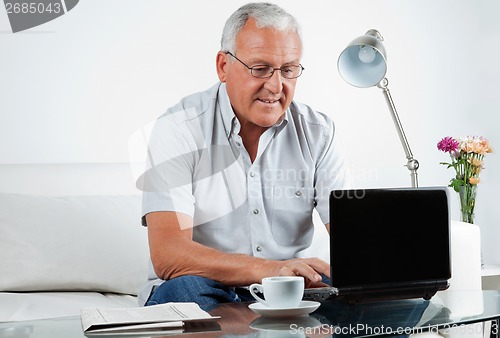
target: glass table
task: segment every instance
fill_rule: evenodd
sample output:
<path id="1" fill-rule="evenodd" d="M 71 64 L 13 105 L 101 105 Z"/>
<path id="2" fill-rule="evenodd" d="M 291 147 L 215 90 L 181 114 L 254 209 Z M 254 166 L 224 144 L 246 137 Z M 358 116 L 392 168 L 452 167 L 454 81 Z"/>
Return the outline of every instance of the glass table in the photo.
<path id="1" fill-rule="evenodd" d="M 429 331 L 442 334 L 460 332 L 467 336 L 474 335 L 483 337 L 483 327 L 487 327 L 487 334 L 498 337 L 500 312 L 500 291 L 487 290 L 485 291 L 450 291 L 437 293 L 430 301 L 419 299 L 385 301 L 353 305 L 332 301 L 322 303 L 318 310 L 307 316 L 291 318 L 264 318 L 253 312 L 248 307 L 249 303 L 239 303 L 223 304 L 209 311 L 212 315 L 218 315 L 222 318 L 215 324 L 204 328 L 199 332 L 191 332 L 190 337 L 337 337 L 401 336 Z M 55 319 L 33 321 L 0 323 L 0 337 L 24 338 L 61 337 L 86 337 L 82 330 L 79 316 Z M 168 336 L 168 331 L 161 334 L 136 333 L 135 337 Z M 486 323 L 486 325 L 467 325 L 474 323 Z M 115 337 L 125 337 L 125 335 L 111 335 Z M 191 328 L 186 330 L 200 330 Z"/>

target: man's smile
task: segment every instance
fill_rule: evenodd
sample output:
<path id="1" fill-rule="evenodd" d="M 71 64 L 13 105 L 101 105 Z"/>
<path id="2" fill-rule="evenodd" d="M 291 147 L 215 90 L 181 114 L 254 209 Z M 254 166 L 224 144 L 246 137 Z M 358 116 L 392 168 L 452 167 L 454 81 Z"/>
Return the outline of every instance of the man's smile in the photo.
<path id="1" fill-rule="evenodd" d="M 268 104 L 274 104 L 280 101 L 278 100 L 280 99 L 270 99 L 260 98 L 256 100 L 258 100 L 258 101 Z"/>

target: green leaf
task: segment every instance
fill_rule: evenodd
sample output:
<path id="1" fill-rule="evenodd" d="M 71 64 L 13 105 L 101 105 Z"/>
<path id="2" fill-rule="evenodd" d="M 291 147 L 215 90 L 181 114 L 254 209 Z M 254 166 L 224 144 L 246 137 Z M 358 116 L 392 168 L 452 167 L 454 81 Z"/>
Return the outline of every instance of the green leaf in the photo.
<path id="1" fill-rule="evenodd" d="M 454 191 L 459 192 L 459 189 L 460 187 L 465 185 L 465 184 L 464 180 L 460 179 L 458 179 L 454 178 L 450 180 L 450 182 L 449 186 L 452 187 L 453 187 Z"/>

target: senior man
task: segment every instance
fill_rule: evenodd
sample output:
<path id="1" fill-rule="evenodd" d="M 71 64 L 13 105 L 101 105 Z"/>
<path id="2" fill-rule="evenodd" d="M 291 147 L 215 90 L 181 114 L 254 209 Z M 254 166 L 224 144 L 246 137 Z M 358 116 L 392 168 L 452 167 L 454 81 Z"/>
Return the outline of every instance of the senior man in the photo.
<path id="1" fill-rule="evenodd" d="M 159 118 L 152 132 L 148 151 L 149 167 L 141 182 L 144 193 L 142 222 L 148 229 L 152 268 L 150 280 L 140 294 L 140 301 L 146 305 L 177 301 L 193 301 L 206 308 L 222 302 L 246 301 L 251 299 L 245 287 L 268 276 L 289 275 L 303 276 L 309 287 L 324 285 L 321 279 L 330 275 L 330 265 L 318 258 L 297 258 L 297 254 L 310 246 L 314 230 L 312 212 L 315 207 L 328 230 L 328 198 L 331 190 L 345 187 L 346 177 L 342 159 L 338 153 L 333 122 L 327 116 L 293 100 L 296 84 L 304 69 L 301 64 L 302 48 L 300 28 L 295 18 L 276 5 L 268 3 L 251 3 L 241 7 L 229 17 L 224 27 L 220 50 L 216 57 L 216 68 L 219 82 L 209 90 L 186 97 Z"/>

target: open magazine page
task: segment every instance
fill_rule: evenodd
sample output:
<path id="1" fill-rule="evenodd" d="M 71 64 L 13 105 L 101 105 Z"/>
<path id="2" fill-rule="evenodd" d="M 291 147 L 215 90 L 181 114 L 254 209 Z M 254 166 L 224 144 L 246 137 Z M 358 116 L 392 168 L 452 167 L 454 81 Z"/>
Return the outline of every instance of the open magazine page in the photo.
<path id="1" fill-rule="evenodd" d="M 184 322 L 197 321 L 210 321 L 219 319 L 220 317 L 211 316 L 210 314 L 203 310 L 195 303 L 167 303 L 147 307 L 127 308 L 82 308 L 81 313 L 82 327 L 85 332 L 96 332 L 105 328 L 107 332 L 111 332 L 115 328 L 123 331 L 128 327 L 133 325 L 134 330 L 138 329 L 137 324 L 166 323 L 163 327 L 168 327 L 177 328 L 182 327 Z"/>

